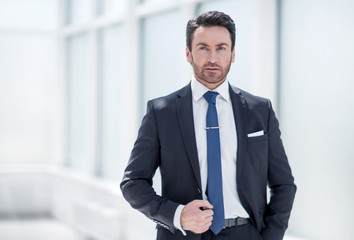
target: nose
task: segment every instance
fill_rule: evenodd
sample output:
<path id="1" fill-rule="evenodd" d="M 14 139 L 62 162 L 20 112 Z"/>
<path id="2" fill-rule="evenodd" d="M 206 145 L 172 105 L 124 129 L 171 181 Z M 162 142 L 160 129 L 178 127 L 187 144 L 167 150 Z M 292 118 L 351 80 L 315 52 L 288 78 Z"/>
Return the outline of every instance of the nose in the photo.
<path id="1" fill-rule="evenodd" d="M 217 62 L 217 58 L 216 51 L 211 51 L 209 56 L 209 60 L 212 64 L 213 63 Z"/>

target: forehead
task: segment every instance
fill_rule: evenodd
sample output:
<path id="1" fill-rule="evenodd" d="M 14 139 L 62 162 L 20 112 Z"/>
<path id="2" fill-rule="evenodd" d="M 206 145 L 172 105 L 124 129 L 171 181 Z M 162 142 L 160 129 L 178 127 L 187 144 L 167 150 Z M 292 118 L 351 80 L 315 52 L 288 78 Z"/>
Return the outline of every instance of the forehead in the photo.
<path id="1" fill-rule="evenodd" d="M 192 41 L 192 45 L 195 45 L 202 42 L 204 43 L 211 44 L 216 44 L 225 43 L 231 45 L 231 37 L 229 32 L 226 27 L 218 26 L 199 26 L 195 31 L 193 35 Z"/>

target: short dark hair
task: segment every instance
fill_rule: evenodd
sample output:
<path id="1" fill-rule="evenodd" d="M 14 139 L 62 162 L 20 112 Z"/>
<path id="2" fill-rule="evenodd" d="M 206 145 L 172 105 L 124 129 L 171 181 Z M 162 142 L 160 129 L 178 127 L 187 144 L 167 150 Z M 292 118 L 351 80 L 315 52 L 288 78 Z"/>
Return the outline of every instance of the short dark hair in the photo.
<path id="1" fill-rule="evenodd" d="M 192 38 L 196 29 L 201 26 L 221 26 L 227 28 L 230 34 L 232 44 L 231 46 L 231 50 L 232 52 L 235 46 L 236 32 L 236 28 L 234 22 L 229 15 L 226 14 L 222 12 L 216 11 L 210 11 L 208 12 L 202 13 L 201 15 L 188 21 L 186 29 L 186 44 L 190 51 L 191 49 Z"/>

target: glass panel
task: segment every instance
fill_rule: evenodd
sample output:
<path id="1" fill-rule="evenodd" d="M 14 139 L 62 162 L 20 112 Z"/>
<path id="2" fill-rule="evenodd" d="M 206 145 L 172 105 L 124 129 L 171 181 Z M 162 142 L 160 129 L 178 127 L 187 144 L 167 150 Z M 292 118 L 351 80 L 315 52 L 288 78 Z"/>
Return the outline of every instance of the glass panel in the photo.
<path id="1" fill-rule="evenodd" d="M 145 109 L 147 100 L 171 93 L 176 90 L 180 86 L 179 81 L 180 58 L 182 49 L 180 40 L 183 39 L 184 33 L 179 31 L 180 27 L 180 15 L 178 11 L 173 11 L 153 16 L 145 19 L 142 24 L 143 32 L 142 36 L 143 42 L 143 105 Z"/>
<path id="2" fill-rule="evenodd" d="M 354 84 L 353 80 L 354 72 L 354 13 L 354 1 L 350 0 L 336 1 L 337 0 L 293 1 L 288 0 L 282 1 L 281 16 L 281 74 L 280 97 L 281 126 L 284 130 L 283 133 L 289 159 L 292 164 L 296 183 L 301 191 L 296 197 L 294 208 L 291 219 L 291 231 L 300 233 L 308 239 L 350 239 L 354 236 L 353 215 L 354 190 L 353 186 L 354 154 L 353 142 L 354 130 L 354 96 L 353 92 Z M 334 211 L 329 214 L 323 214 L 324 208 L 328 210 L 329 206 L 336 206 Z M 340 223 L 333 222 L 332 219 L 341 219 Z M 320 222 L 315 219 L 322 215 Z"/>
<path id="3" fill-rule="evenodd" d="M 58 19 L 57 0 L 13 0 L 9 1 L 5 0 L 0 0 L 0 28 L 24 28 L 28 27 L 33 28 L 38 28 L 46 30 L 54 30 L 58 25 Z"/>
<path id="4" fill-rule="evenodd" d="M 152 3 L 165 2 L 168 1 L 166 2 L 170 1 L 170 2 L 174 0 L 140 0 L 141 3 L 146 3 L 144 2 Z"/>
<path id="5" fill-rule="evenodd" d="M 240 0 L 236 1 L 230 0 L 224 0 L 220 1 L 214 1 L 200 4 L 197 11 L 197 15 L 201 14 L 201 13 L 213 10 L 221 11 L 229 15 L 234 20 L 236 27 L 236 42 L 235 46 L 236 54 L 235 61 L 232 65 L 228 75 L 228 79 L 230 83 L 245 90 L 251 90 L 251 81 L 248 80 L 254 75 L 252 67 L 257 60 L 252 56 L 256 56 L 254 45 L 254 38 L 252 30 L 254 28 L 253 24 L 257 13 L 253 1 L 245 0 Z"/>
<path id="6" fill-rule="evenodd" d="M 0 163 L 20 164 L 23 163 L 37 163 L 46 164 L 52 161 L 52 152 L 57 150 L 57 146 L 60 145 L 55 137 L 55 129 L 58 125 L 53 122 L 53 117 L 61 117 L 59 113 L 61 108 L 58 102 L 60 91 L 52 92 L 53 88 L 58 86 L 57 77 L 58 73 L 57 68 L 57 45 L 55 37 L 26 34 L 2 34 L 0 38 L 0 121 Z M 59 111 L 51 110 L 59 107 Z"/>
<path id="7" fill-rule="evenodd" d="M 122 159 L 121 148 L 124 144 L 121 131 L 124 125 L 120 109 L 125 103 L 122 94 L 122 82 L 125 75 L 124 62 L 124 56 L 123 51 L 124 45 L 122 41 L 122 26 L 118 25 L 104 29 L 100 33 L 100 64 L 101 94 L 101 121 L 102 135 L 101 148 L 102 152 L 101 173 L 104 177 L 120 181 L 122 178 L 123 170 L 126 165 L 127 159 Z"/>
<path id="8" fill-rule="evenodd" d="M 88 63 L 88 45 L 86 33 L 81 35 L 77 35 L 68 39 L 67 45 L 68 49 L 68 60 L 67 58 L 68 66 L 67 65 L 68 71 L 67 79 L 68 77 L 69 107 L 69 129 L 68 140 L 69 144 L 68 149 L 69 165 L 75 168 L 85 170 L 88 166 L 84 163 L 93 156 L 86 156 L 87 149 L 90 147 L 88 134 L 90 131 L 88 122 L 90 119 L 88 105 L 86 102 L 90 99 L 87 83 L 88 73 L 87 75 Z"/>
<path id="9" fill-rule="evenodd" d="M 101 15 L 118 15 L 124 13 L 127 7 L 127 0 L 101 0 L 99 1 L 99 5 L 98 14 Z"/>
<path id="10" fill-rule="evenodd" d="M 144 112 L 145 112 L 146 102 L 150 99 L 165 95 L 177 90 L 181 86 L 179 82 L 180 78 L 179 76 L 181 51 L 185 51 L 184 50 L 180 41 L 184 35 L 184 31 L 179 32 L 180 26 L 180 15 L 179 11 L 172 11 L 146 18 L 142 23 L 143 35 L 142 33 L 143 44 L 143 74 L 142 78 L 143 80 L 142 89 Z M 154 178 L 154 187 L 157 192 L 161 191 L 161 182 L 160 175 L 158 172 Z"/>
<path id="11" fill-rule="evenodd" d="M 68 1 L 67 5 L 68 9 L 67 8 L 68 14 L 68 24 L 80 24 L 89 21 L 92 15 L 92 2 L 94 1 L 82 0 L 66 0 Z"/>

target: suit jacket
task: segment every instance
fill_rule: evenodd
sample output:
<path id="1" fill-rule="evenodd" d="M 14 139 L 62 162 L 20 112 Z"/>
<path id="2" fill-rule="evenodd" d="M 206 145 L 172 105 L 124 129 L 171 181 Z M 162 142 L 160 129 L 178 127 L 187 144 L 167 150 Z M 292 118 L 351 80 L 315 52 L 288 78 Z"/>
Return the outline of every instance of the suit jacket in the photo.
<path id="1" fill-rule="evenodd" d="M 202 199 L 201 180 L 194 128 L 191 84 L 167 96 L 148 101 L 147 112 L 144 117 L 121 184 L 121 188 L 123 195 L 133 208 L 138 210 L 157 223 L 157 239 L 175 240 L 180 239 L 200 239 L 200 235 L 187 231 L 187 236 L 183 236 L 174 226 L 173 221 L 176 208 L 181 204 L 186 204 L 196 199 Z M 237 189 L 241 203 L 250 216 L 251 221 L 264 239 L 275 240 L 282 239 L 287 226 L 295 195 L 296 187 L 280 136 L 279 125 L 269 100 L 252 95 L 230 85 L 229 88 L 237 131 L 237 158 L 236 175 Z M 152 179 L 158 166 L 160 170 L 162 179 L 162 196 L 157 195 L 152 187 Z M 255 137 L 248 137 L 248 133 L 258 132 L 256 131 L 264 130 L 264 135 Z M 267 204 L 267 184 L 271 192 L 270 200 Z"/>

